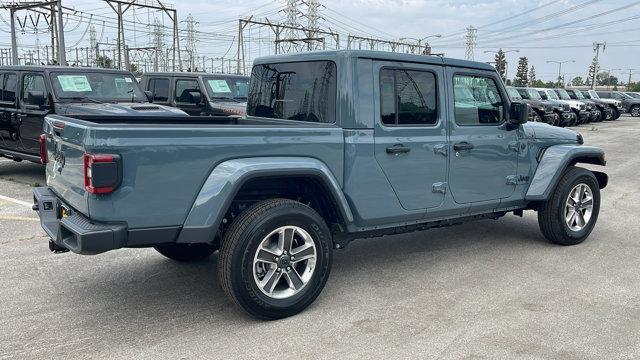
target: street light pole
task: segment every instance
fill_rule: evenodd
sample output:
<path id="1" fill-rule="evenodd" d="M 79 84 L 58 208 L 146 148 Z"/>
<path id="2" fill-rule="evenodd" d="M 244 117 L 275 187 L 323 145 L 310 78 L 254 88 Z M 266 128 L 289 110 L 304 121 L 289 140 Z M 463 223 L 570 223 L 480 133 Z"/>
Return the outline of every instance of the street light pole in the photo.
<path id="1" fill-rule="evenodd" d="M 420 49 L 422 49 L 422 41 L 423 41 L 429 38 L 439 38 L 443 36 L 440 34 L 434 34 L 436 35 L 431 35 L 421 38 L 405 37 L 398 39 L 401 41 L 412 40 L 417 41 L 418 47 Z M 425 46 L 425 51 L 428 45 L 429 46 L 428 41 Z M 423 53 L 424 55 L 424 51 L 421 50 Z"/>
<path id="2" fill-rule="evenodd" d="M 572 62 L 570 63 L 575 63 L 575 60 L 567 60 L 561 61 L 549 60 L 551 61 L 547 61 L 547 63 L 556 63 L 559 65 L 558 76 L 558 86 L 564 88 L 564 84 L 561 84 L 561 82 L 565 82 L 561 80 L 562 78 L 561 71 L 562 73 L 562 64 Z"/>

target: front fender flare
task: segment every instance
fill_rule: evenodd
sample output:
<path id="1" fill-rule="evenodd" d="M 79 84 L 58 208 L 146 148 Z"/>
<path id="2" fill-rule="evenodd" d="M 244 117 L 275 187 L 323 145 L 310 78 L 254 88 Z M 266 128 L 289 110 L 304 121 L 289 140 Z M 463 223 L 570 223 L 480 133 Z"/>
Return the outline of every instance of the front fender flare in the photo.
<path id="1" fill-rule="evenodd" d="M 238 191 L 246 181 L 257 177 L 287 175 L 307 175 L 319 177 L 332 194 L 335 202 L 339 208 L 339 212 L 347 225 L 353 223 L 353 215 L 339 184 L 328 167 L 318 159 L 303 157 L 259 157 L 255 158 L 244 158 L 229 160 L 217 165 L 209 175 L 196 198 L 187 216 L 182 229 L 176 242 L 184 243 L 211 242 L 214 238 L 229 206 Z"/>
<path id="2" fill-rule="evenodd" d="M 604 152 L 601 148 L 589 146 L 569 145 L 555 145 L 546 149 L 538 166 L 525 196 L 525 200 L 532 201 L 543 201 L 549 198 L 559 181 L 566 168 L 577 163 L 589 163 L 603 166 L 606 164 L 604 156 Z M 606 185 L 606 178 L 604 182 L 597 178 L 602 189 Z M 603 173 L 598 174 L 602 179 L 602 175 L 607 176 Z"/>

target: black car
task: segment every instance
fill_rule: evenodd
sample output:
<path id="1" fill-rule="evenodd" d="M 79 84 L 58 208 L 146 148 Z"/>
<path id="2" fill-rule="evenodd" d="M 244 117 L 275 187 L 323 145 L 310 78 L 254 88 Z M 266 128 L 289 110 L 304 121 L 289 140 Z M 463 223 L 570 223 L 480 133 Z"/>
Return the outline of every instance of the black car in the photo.
<path id="1" fill-rule="evenodd" d="M 603 103 L 608 104 L 610 109 L 612 113 L 612 120 L 617 120 L 621 115 L 625 111 L 621 101 L 609 98 L 600 98 L 595 90 L 586 90 L 581 92 L 586 99 Z"/>
<path id="2" fill-rule="evenodd" d="M 169 115 L 188 116 L 183 112 L 177 109 L 151 104 L 147 96 L 140 88 L 131 72 L 107 69 L 48 66 L 0 66 L 0 155 L 17 161 L 26 160 L 40 163 L 40 137 L 43 127 L 44 117 L 50 114 L 73 115 L 150 116 Z"/>
<path id="3" fill-rule="evenodd" d="M 635 98 L 624 93 L 619 91 L 596 91 L 600 98 L 605 98 L 614 99 L 622 102 L 622 104 L 625 113 L 629 113 L 634 117 L 640 117 L 640 99 Z"/>
<path id="4" fill-rule="evenodd" d="M 140 80 L 141 86 L 152 94 L 153 102 L 157 104 L 162 104 L 176 107 L 193 116 L 209 116 L 244 115 L 246 111 L 248 87 L 250 78 L 246 76 L 226 74 L 166 72 L 168 73 L 144 73 Z"/>
<path id="5" fill-rule="evenodd" d="M 579 90 L 565 89 L 558 89 L 564 92 L 568 95 L 570 99 L 580 101 L 586 105 L 586 110 L 589 114 L 589 118 L 588 122 L 600 122 L 604 120 L 605 116 L 603 111 L 601 107 L 599 107 L 597 103 L 591 100 L 584 98 Z"/>
<path id="6" fill-rule="evenodd" d="M 542 99 L 525 99 L 519 92 L 517 88 L 508 86 L 507 88 L 507 92 L 511 100 L 524 102 L 528 104 L 530 108 L 529 121 L 538 122 L 544 122 L 553 125 L 557 125 L 561 116 L 554 112 L 554 108 L 552 104 L 544 102 Z"/>
<path id="7" fill-rule="evenodd" d="M 553 125 L 564 127 L 574 125 L 576 119 L 576 115 L 572 112 L 570 106 L 550 98 L 544 98 L 542 94 L 534 88 L 530 88 L 518 87 L 516 89 L 523 99 L 530 100 L 540 101 L 544 103 L 552 106 L 554 113 L 558 116 L 558 120 Z"/>

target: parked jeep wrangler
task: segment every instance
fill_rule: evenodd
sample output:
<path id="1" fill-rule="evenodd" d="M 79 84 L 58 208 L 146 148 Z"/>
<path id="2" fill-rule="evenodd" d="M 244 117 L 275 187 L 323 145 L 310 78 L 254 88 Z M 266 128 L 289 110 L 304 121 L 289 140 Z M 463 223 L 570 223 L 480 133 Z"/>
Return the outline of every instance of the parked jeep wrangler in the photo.
<path id="1" fill-rule="evenodd" d="M 529 116 L 529 121 L 538 122 L 544 122 L 551 125 L 558 125 L 560 116 L 554 112 L 554 108 L 552 104 L 548 103 L 541 99 L 526 99 L 522 97 L 517 89 L 513 87 L 507 86 L 506 89 L 511 101 L 518 102 L 523 102 L 529 105 L 530 109 Z"/>
<path id="2" fill-rule="evenodd" d="M 35 206 L 53 251 L 70 250 L 79 254 L 96 254 L 119 248 L 153 246 L 166 257 L 181 261 L 201 260 L 219 249 L 218 271 L 223 290 L 247 312 L 259 318 L 272 319 L 294 315 L 310 305 L 320 293 L 329 277 L 334 249 L 344 248 L 351 240 L 433 228 L 482 219 L 497 219 L 511 212 L 521 216 L 525 210 L 537 211 L 541 233 L 551 242 L 562 245 L 577 245 L 587 238 L 596 224 L 600 207 L 600 192 L 609 182 L 606 173 L 581 168 L 577 164 L 606 165 L 603 149 L 583 145 L 581 134 L 542 123 L 528 122 L 528 105 L 510 100 L 499 74 L 488 64 L 439 57 L 380 52 L 345 50 L 271 56 L 257 59 L 252 69 L 246 117 L 218 119 L 166 118 L 153 122 L 130 121 L 50 115 L 46 118 L 44 152 L 48 185 L 34 189 Z M 488 103 L 467 97 L 473 87 L 482 89 Z"/>
<path id="3" fill-rule="evenodd" d="M 598 99 L 590 99 L 586 98 L 580 90 L 566 89 L 566 91 L 570 98 L 576 100 L 586 103 L 591 110 L 595 109 L 600 113 L 593 116 L 595 121 L 613 120 L 613 111 L 607 103 L 603 102 Z"/>
<path id="4" fill-rule="evenodd" d="M 152 93 L 153 103 L 162 104 L 178 108 L 193 116 L 211 116 L 244 115 L 246 110 L 247 93 L 249 80 L 248 76 L 225 74 L 193 73 L 189 72 L 166 73 L 146 73 L 142 75 L 140 82 L 143 88 Z"/>
<path id="5" fill-rule="evenodd" d="M 519 88 L 517 90 L 523 99 L 539 101 L 545 104 L 548 104 L 552 106 L 555 114 L 558 115 L 558 121 L 554 125 L 562 127 L 570 126 L 576 122 L 576 115 L 571 111 L 571 107 L 567 104 L 554 99 L 549 98 L 546 94 L 544 94 L 533 88 Z"/>
<path id="6" fill-rule="evenodd" d="M 640 99 L 635 98 L 622 92 L 618 91 L 596 91 L 600 98 L 613 99 L 621 102 L 623 107 L 623 112 L 631 114 L 634 117 L 640 117 Z"/>
<path id="7" fill-rule="evenodd" d="M 597 101 L 603 103 L 608 104 L 611 110 L 612 114 L 612 120 L 617 120 L 621 115 L 625 111 L 621 101 L 609 98 L 600 98 L 595 90 L 588 90 L 586 91 L 581 91 L 584 97 L 593 101 Z"/>
<path id="8" fill-rule="evenodd" d="M 0 155 L 17 161 L 28 160 L 40 164 L 40 140 L 45 116 L 50 114 L 71 115 L 85 114 L 117 116 L 125 115 L 146 117 L 179 115 L 186 116 L 185 112 L 169 107 L 149 104 L 148 98 L 139 87 L 131 72 L 108 69 L 44 66 L 0 66 Z"/>

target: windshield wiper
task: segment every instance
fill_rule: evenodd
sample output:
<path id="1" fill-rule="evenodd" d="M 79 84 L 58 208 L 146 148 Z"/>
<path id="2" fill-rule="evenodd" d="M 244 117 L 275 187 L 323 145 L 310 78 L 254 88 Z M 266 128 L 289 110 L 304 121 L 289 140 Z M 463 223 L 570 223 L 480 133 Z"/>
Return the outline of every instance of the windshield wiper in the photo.
<path id="1" fill-rule="evenodd" d="M 86 101 L 95 103 L 99 104 L 103 104 L 104 103 L 100 101 L 92 98 L 86 97 L 65 97 L 64 99 L 76 100 L 77 101 Z"/>
<path id="2" fill-rule="evenodd" d="M 229 97 L 212 97 L 212 99 L 217 100 L 229 100 L 237 102 L 242 102 L 236 99 L 237 98 Z"/>

